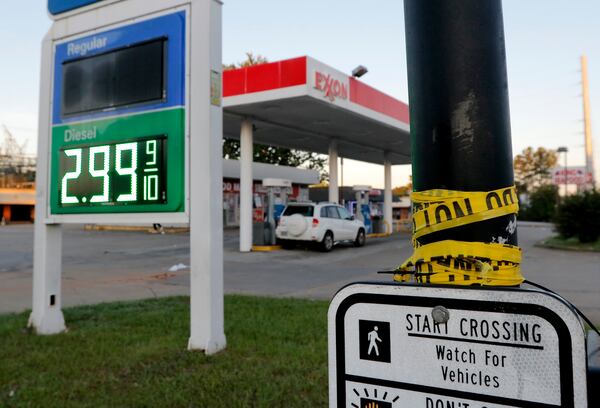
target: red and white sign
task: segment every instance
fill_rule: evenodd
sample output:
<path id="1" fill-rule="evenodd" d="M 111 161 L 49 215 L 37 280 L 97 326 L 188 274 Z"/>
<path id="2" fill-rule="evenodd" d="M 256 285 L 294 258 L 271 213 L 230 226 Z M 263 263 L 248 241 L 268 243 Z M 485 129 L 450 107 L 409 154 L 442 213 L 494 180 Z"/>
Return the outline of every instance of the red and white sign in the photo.
<path id="1" fill-rule="evenodd" d="M 223 188 L 223 193 L 240 193 L 240 186 L 239 179 L 224 179 L 222 184 Z M 298 197 L 300 193 L 300 186 L 296 184 L 293 184 L 289 187 L 281 187 L 275 188 L 275 193 L 285 193 L 292 197 Z M 253 183 L 253 193 L 267 194 L 267 188 L 262 185 L 262 181 L 256 181 L 256 179 Z"/>
<path id="2" fill-rule="evenodd" d="M 315 83 L 314 88 L 324 93 L 324 96 L 332 102 L 338 99 L 347 100 L 349 95 L 348 90 L 348 85 L 342 81 L 329 74 L 318 71 L 315 71 Z"/>
<path id="3" fill-rule="evenodd" d="M 555 168 L 552 172 L 552 178 L 553 184 L 560 185 L 567 184 L 571 184 L 582 185 L 592 183 L 592 172 L 587 172 L 585 167 L 580 166 L 578 167 L 568 167 L 565 171 L 564 167 L 559 168 Z"/>

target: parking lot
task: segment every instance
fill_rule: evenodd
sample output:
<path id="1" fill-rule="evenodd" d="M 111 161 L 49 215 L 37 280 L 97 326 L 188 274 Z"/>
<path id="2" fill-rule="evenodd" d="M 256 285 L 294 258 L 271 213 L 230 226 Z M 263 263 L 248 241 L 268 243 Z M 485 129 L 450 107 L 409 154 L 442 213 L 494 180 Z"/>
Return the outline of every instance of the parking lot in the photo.
<path id="1" fill-rule="evenodd" d="M 138 232 L 84 231 L 81 226 L 65 226 L 63 243 L 63 302 L 65 306 L 173 295 L 185 295 L 189 293 L 189 235 L 185 233 L 160 235 Z M 351 282 L 366 280 L 391 281 L 390 275 L 378 275 L 377 271 L 388 270 L 398 265 L 411 253 L 410 235 L 398 234 L 388 238 L 370 239 L 365 247 L 340 246 L 329 253 L 322 253 L 309 248 L 268 252 L 238 253 L 237 230 L 225 230 L 225 293 L 328 299 L 340 288 Z M 524 250 L 523 273 L 529 279 L 557 291 L 580 307 L 596 322 L 600 322 L 600 254 L 559 251 L 536 247 L 536 243 L 553 233 L 548 225 L 521 225 L 519 229 L 520 243 Z M 14 225 L 0 228 L 0 313 L 18 312 L 31 308 L 31 293 L 33 225 Z"/>

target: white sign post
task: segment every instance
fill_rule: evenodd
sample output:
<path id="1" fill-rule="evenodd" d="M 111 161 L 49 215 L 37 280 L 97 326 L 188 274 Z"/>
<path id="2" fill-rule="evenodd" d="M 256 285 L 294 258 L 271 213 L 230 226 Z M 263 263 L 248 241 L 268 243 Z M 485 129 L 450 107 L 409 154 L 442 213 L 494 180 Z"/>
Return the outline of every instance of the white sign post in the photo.
<path id="1" fill-rule="evenodd" d="M 578 316 L 563 299 L 545 292 L 516 289 L 478 289 L 386 284 L 353 284 L 343 289 L 334 297 L 329 310 L 329 375 L 330 407 L 379 408 L 451 408 L 560 407 L 587 408 L 585 339 L 583 327 Z"/>

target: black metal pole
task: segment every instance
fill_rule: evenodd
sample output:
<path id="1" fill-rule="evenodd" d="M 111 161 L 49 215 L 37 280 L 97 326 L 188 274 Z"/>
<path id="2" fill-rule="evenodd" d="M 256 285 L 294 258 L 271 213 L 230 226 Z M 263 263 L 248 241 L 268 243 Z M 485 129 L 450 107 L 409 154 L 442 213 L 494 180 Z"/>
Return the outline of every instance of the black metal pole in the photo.
<path id="1" fill-rule="evenodd" d="M 466 191 L 490 191 L 514 185 L 514 181 L 502 8 L 500 0 L 405 0 L 406 35 L 413 166 L 413 181 L 415 191 L 442 189 Z M 448 239 L 463 241 L 500 242 L 517 245 L 517 238 L 514 214 L 430 234 L 418 239 L 423 244 Z"/>

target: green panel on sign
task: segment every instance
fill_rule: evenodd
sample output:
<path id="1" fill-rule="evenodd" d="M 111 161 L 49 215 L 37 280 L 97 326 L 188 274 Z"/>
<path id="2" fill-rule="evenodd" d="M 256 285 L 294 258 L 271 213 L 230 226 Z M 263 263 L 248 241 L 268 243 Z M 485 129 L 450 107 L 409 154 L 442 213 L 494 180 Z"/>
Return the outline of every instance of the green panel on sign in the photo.
<path id="1" fill-rule="evenodd" d="M 54 127 L 52 132 L 50 214 L 81 214 L 183 212 L 185 195 L 184 178 L 184 148 L 185 112 L 183 108 Z"/>

